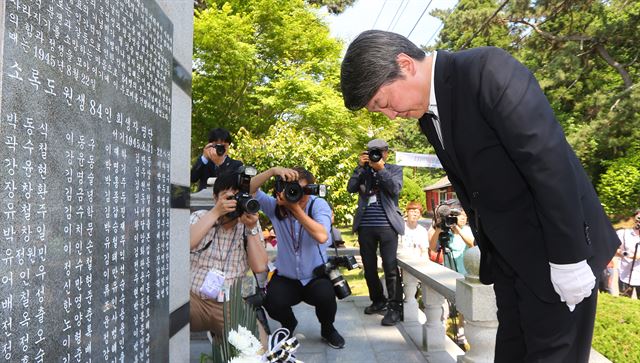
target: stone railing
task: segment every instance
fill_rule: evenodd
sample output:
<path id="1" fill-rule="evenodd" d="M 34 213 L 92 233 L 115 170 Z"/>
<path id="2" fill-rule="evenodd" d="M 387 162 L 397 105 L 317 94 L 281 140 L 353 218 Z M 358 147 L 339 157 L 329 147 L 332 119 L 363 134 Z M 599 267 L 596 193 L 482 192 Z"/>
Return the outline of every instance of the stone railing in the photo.
<path id="1" fill-rule="evenodd" d="M 415 250 L 398 250 L 399 266 L 402 270 L 405 297 L 404 310 L 404 323 L 411 336 L 411 326 L 421 329 L 421 342 L 415 341 L 436 361 L 453 361 L 464 362 L 494 362 L 495 338 L 498 324 L 496 314 L 495 297 L 492 286 L 483 285 L 478 281 L 479 251 L 476 246 L 465 252 L 464 264 L 468 274 L 464 276 L 443 266 L 432 262 Z M 445 335 L 447 300 L 455 304 L 458 310 L 464 317 L 464 330 L 470 348 L 465 354 Z M 419 305 L 415 297 L 418 286 L 420 281 L 426 322 L 420 323 Z"/>

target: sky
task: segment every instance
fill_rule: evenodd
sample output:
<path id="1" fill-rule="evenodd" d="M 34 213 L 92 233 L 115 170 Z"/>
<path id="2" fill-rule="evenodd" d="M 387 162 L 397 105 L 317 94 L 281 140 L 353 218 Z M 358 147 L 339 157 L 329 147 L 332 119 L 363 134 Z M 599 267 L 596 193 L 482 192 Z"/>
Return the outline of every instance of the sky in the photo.
<path id="1" fill-rule="evenodd" d="M 430 0 L 357 0 L 353 6 L 349 7 L 340 15 L 327 15 L 325 19 L 328 23 L 333 36 L 344 40 L 347 44 L 357 36 L 360 32 L 371 29 L 376 29 L 392 31 L 406 36 L 417 45 L 432 45 L 436 40 L 437 36 L 435 32 L 439 30 L 441 23 L 438 19 L 434 18 L 429 15 L 432 10 L 453 8 L 458 0 L 433 0 L 420 20 L 418 21 Z"/>

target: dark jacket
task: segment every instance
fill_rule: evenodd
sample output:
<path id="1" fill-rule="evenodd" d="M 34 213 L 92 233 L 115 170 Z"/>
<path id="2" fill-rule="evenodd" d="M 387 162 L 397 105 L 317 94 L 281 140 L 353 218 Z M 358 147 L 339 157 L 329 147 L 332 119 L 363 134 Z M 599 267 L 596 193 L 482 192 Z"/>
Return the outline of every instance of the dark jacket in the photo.
<path id="1" fill-rule="evenodd" d="M 403 185 L 403 178 L 402 167 L 394 164 L 385 164 L 384 168 L 378 172 L 378 176 L 381 200 L 381 204 L 390 223 L 394 230 L 399 234 L 404 234 L 404 221 L 401 213 L 398 207 L 398 198 Z M 366 170 L 358 165 L 348 182 L 347 189 L 350 193 L 359 193 L 358 206 L 354 220 L 353 227 L 353 231 L 356 232 L 367 204 L 368 196 L 364 195 L 362 188 L 359 187 L 363 182 L 363 174 Z"/>
<path id="2" fill-rule="evenodd" d="M 211 177 L 217 177 L 221 172 L 228 171 L 235 171 L 244 164 L 240 160 L 235 160 L 227 156 L 221 165 L 217 167 L 211 160 L 206 164 L 203 163 L 200 155 L 197 159 L 191 170 L 191 183 L 198 183 L 198 187 L 197 192 L 207 187 L 207 180 Z"/>
<path id="3" fill-rule="evenodd" d="M 452 53 L 441 51 L 437 53 L 434 84 L 444 146 L 440 142 L 428 113 L 420 119 L 420 126 L 433 146 L 467 214 L 481 252 L 480 278 L 483 283 L 493 283 L 490 263 L 498 253 L 540 299 L 550 302 L 560 301 L 550 282 L 549 262 L 560 264 L 574 263 L 586 259 L 595 276 L 599 275 L 613 255 L 619 243 L 615 233 L 582 166 L 567 141 L 550 105 L 531 72 L 502 49 L 487 47 Z"/>

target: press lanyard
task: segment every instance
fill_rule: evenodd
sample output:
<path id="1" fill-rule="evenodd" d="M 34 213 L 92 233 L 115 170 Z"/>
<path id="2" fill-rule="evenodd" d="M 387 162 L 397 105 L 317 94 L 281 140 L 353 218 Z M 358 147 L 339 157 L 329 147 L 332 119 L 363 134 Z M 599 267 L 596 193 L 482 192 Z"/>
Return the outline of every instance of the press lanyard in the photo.
<path id="1" fill-rule="evenodd" d="M 296 239 L 295 232 L 295 225 L 294 218 L 288 217 L 287 219 L 289 223 L 289 227 L 288 231 L 291 237 L 293 247 L 295 252 L 298 252 L 300 249 L 302 233 L 302 224 L 300 223 L 298 236 Z"/>
<path id="2" fill-rule="evenodd" d="M 233 228 L 234 228 L 233 235 L 228 245 L 219 244 L 219 254 L 218 252 L 219 260 L 222 261 L 223 259 L 223 251 L 227 249 L 227 253 L 225 261 L 223 267 L 222 271 L 227 271 L 228 264 L 230 260 L 231 256 L 233 252 L 231 249 L 235 240 L 236 235 L 238 227 L 236 224 Z M 224 243 L 224 239 L 223 237 L 223 241 Z M 217 234 L 217 229 L 216 232 Z M 215 238 L 215 233 L 214 236 Z M 227 248 L 222 248 L 225 247 Z"/>

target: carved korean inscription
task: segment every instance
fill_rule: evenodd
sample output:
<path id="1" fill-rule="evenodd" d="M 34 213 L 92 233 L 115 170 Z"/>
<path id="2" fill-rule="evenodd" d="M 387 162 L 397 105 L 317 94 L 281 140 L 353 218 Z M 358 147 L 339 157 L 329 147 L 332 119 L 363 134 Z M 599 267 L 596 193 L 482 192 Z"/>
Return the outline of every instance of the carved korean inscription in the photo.
<path id="1" fill-rule="evenodd" d="M 0 5 L 2 43 L 0 49 L 0 361 L 57 362 L 132 362 L 165 361 L 168 354 L 169 233 L 171 84 L 173 27 L 154 0 L 3 0 Z"/>

